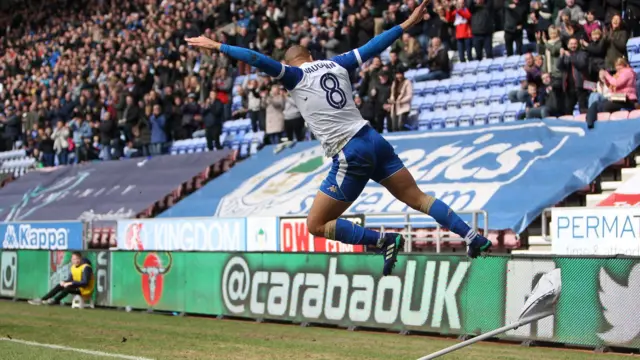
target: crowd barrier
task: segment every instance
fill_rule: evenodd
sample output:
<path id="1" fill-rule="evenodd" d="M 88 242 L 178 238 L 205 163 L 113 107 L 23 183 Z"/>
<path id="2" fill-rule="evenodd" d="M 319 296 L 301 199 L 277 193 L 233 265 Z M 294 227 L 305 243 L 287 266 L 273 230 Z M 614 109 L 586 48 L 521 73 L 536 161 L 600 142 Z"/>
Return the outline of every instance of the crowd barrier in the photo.
<path id="1" fill-rule="evenodd" d="M 506 333 L 501 338 L 512 340 L 534 340 L 591 347 L 610 346 L 638 349 L 640 345 L 640 299 L 637 295 L 640 288 L 640 258 L 596 258 L 495 256 L 469 261 L 465 256 L 443 255 L 411 255 L 401 256 L 392 276 L 381 277 L 382 258 L 376 255 L 319 253 L 305 254 L 286 254 L 275 252 L 146 252 L 100 251 L 87 253 L 96 277 L 96 301 L 98 305 L 110 307 L 127 307 L 202 314 L 325 324 L 343 327 L 360 327 L 404 331 L 415 331 L 445 334 L 476 334 L 498 328 L 515 320 L 533 286 L 541 275 L 555 268 L 562 268 L 562 294 L 554 316 Z M 5 251 L 0 256 L 1 277 L 0 296 L 23 299 L 41 296 L 68 273 L 70 252 L 33 250 Z"/>
<path id="2" fill-rule="evenodd" d="M 61 250 L 81 250 L 89 248 L 95 234 L 105 227 L 113 228 L 115 238 L 112 245 L 120 250 L 179 251 L 200 251 L 204 252 L 227 251 L 271 251 L 294 252 L 364 252 L 364 247 L 357 245 L 351 245 L 311 235 L 308 230 L 305 217 L 283 217 L 269 216 L 265 217 L 231 218 L 198 217 L 138 219 L 116 220 L 108 224 L 102 220 L 95 221 L 43 222 L 13 222 L 0 224 L 0 249 Z M 374 213 L 361 215 L 347 215 L 342 217 L 357 224 L 378 229 L 390 228 L 394 230 L 402 230 L 410 240 L 405 250 L 412 251 L 412 241 L 428 240 L 416 229 L 435 228 L 428 239 L 435 243 L 437 252 L 440 252 L 440 244 L 446 235 L 448 241 L 456 238 L 434 221 L 431 217 L 417 213 Z M 462 211 L 458 213 L 475 229 L 488 233 L 488 214 L 484 211 Z"/>

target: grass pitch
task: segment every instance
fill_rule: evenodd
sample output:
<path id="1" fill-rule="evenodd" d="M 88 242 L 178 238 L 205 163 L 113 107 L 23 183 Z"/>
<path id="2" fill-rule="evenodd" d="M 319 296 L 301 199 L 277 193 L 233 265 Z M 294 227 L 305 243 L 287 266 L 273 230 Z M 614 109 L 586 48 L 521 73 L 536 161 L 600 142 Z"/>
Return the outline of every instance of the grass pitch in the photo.
<path id="1" fill-rule="evenodd" d="M 0 338 L 17 339 L 108 353 L 157 359 L 240 359 L 244 360 L 267 359 L 356 359 L 413 360 L 456 343 L 456 340 L 421 336 L 403 336 L 392 334 L 365 332 L 350 332 L 345 330 L 273 324 L 263 324 L 247 321 L 215 320 L 210 318 L 180 317 L 95 309 L 78 310 L 59 306 L 32 306 L 22 302 L 0 301 Z M 568 360 L 589 359 L 597 360 L 630 358 L 624 355 L 602 355 L 584 351 L 543 348 L 529 348 L 498 343 L 480 343 L 442 358 L 447 360 L 460 359 Z M 106 359 L 106 357 L 6 341 L 0 341 L 0 358 L 4 360 L 35 360 Z"/>

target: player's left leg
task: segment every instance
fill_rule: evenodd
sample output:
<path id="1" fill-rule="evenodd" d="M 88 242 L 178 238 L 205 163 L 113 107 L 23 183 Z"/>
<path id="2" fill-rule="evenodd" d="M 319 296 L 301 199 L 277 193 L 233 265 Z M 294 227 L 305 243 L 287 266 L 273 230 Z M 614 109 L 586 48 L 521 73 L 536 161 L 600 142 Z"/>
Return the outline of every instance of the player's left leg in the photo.
<path id="1" fill-rule="evenodd" d="M 439 224 L 462 237 L 469 247 L 468 252 L 469 257 L 474 258 L 490 249 L 491 245 L 490 241 L 469 227 L 450 207 L 440 200 L 433 197 L 421 191 L 410 172 L 404 167 L 379 183 L 384 186 L 389 190 L 392 195 L 412 208 L 434 218 Z"/>

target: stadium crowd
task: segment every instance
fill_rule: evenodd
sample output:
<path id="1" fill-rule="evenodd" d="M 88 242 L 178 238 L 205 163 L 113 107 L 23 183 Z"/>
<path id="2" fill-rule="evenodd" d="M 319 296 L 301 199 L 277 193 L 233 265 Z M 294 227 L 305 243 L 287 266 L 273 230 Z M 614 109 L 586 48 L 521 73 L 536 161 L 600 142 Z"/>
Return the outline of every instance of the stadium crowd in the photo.
<path id="1" fill-rule="evenodd" d="M 347 0 L 341 5 L 335 0 L 225 0 L 201 1 L 169 0 L 95 1 L 58 0 L 46 2 L 19 2 L 0 16 L 1 53 L 0 68 L 0 151 L 23 148 L 44 166 L 74 162 L 164 153 L 170 141 L 190 138 L 195 133 L 205 133 L 209 149 L 221 148 L 220 137 L 224 120 L 251 117 L 253 132 L 264 131 L 266 142 L 277 143 L 283 138 L 305 140 L 305 124 L 294 104 L 283 89 L 266 76 L 246 77 L 234 86 L 234 76 L 249 74 L 253 69 L 219 54 L 201 54 L 185 46 L 184 37 L 203 34 L 229 44 L 251 48 L 281 60 L 288 45 L 300 44 L 309 48 L 316 59 L 328 58 L 365 44 L 376 34 L 403 21 L 417 5 L 415 1 Z M 526 57 L 527 81 L 509 95 L 512 101 L 526 102 L 528 117 L 556 116 L 573 113 L 574 104 L 588 114 L 636 106 L 635 74 L 625 61 L 626 43 L 632 32 L 625 24 L 639 27 L 640 10 L 636 0 L 629 0 L 624 10 L 619 0 L 592 1 L 560 0 L 537 1 L 513 0 L 434 0 L 421 26 L 412 28 L 392 46 L 386 64 L 377 57 L 353 75 L 357 104 L 365 118 L 381 132 L 386 120 L 388 132 L 403 129 L 411 112 L 412 82 L 403 76 L 407 69 L 422 67 L 430 72 L 412 81 L 447 79 L 451 73 L 450 51 L 457 51 L 458 62 L 493 57 L 493 34 L 503 30 L 507 55 L 538 52 Z M 624 22 L 620 15 L 623 11 L 630 20 Z"/>

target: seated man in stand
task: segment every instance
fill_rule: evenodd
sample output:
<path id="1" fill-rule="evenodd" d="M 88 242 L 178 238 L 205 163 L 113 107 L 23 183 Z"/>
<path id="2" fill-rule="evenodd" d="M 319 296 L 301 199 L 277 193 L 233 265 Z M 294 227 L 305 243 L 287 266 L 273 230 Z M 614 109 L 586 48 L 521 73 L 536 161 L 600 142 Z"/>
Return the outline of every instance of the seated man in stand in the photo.
<path id="1" fill-rule="evenodd" d="M 90 300 L 93 294 L 95 281 L 91 265 L 88 259 L 82 257 L 81 252 L 74 252 L 72 255 L 72 264 L 69 276 L 66 280 L 57 285 L 46 294 L 43 298 L 30 300 L 28 302 L 33 305 L 49 304 L 59 304 L 68 294 L 81 295 L 86 300 Z"/>

